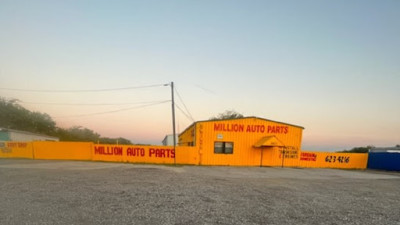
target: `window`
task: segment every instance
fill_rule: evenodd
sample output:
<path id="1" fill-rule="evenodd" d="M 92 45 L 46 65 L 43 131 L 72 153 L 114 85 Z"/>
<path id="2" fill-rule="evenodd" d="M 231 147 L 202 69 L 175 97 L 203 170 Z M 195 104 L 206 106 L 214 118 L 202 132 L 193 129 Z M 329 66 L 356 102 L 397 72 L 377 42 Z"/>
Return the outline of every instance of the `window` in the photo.
<path id="1" fill-rule="evenodd" d="M 215 142 L 214 145 L 214 153 L 217 154 L 233 154 L 233 142 Z"/>

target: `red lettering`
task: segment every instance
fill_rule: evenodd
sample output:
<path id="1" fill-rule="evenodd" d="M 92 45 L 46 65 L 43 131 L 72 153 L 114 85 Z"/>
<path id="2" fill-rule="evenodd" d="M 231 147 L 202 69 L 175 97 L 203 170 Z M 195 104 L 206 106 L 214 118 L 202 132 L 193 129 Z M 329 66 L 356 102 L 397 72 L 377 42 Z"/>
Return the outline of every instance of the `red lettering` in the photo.
<path id="1" fill-rule="evenodd" d="M 301 153 L 300 158 L 300 160 L 307 161 L 316 161 L 317 155 L 314 153 Z"/>
<path id="2" fill-rule="evenodd" d="M 159 157 L 161 157 L 165 158 L 165 150 L 164 149 L 160 149 L 160 153 Z"/>
<path id="3" fill-rule="evenodd" d="M 222 124 L 214 124 L 214 131 L 221 131 L 222 129 Z"/>
<path id="4" fill-rule="evenodd" d="M 95 154 L 104 154 L 104 147 L 102 146 L 95 146 Z"/>
<path id="5" fill-rule="evenodd" d="M 106 149 L 106 151 L 102 154 L 111 155 L 112 153 L 112 149 L 110 153 L 110 151 L 108 145 Z"/>
<path id="6" fill-rule="evenodd" d="M 18 143 L 18 147 L 20 148 L 24 148 L 27 147 L 27 143 Z"/>
<path id="7" fill-rule="evenodd" d="M 267 129 L 267 133 L 280 133 L 287 134 L 288 132 L 288 127 L 286 126 L 268 126 Z"/>
<path id="8" fill-rule="evenodd" d="M 156 149 L 150 148 L 149 150 L 149 154 L 150 158 L 152 156 L 162 158 L 174 158 L 174 150 L 172 149 L 165 149 L 159 148 L 161 149 Z M 141 153 L 143 157 L 144 155 L 144 149 L 142 149 L 143 151 Z"/>
<path id="9" fill-rule="evenodd" d="M 127 156 L 142 156 L 142 158 L 145 154 L 145 152 L 144 148 L 130 148 L 130 146 L 127 150 Z"/>
<path id="10" fill-rule="evenodd" d="M 149 157 L 152 157 L 153 154 L 155 154 L 155 149 L 151 148 L 149 150 Z"/>
<path id="11" fill-rule="evenodd" d="M 131 148 L 127 148 L 127 156 L 133 156 L 133 149 Z"/>
<path id="12" fill-rule="evenodd" d="M 7 147 L 11 148 L 16 147 L 17 147 L 17 143 L 7 143 Z"/>
<path id="13" fill-rule="evenodd" d="M 264 133 L 266 128 L 265 127 L 264 125 L 248 125 L 246 131 L 247 132 L 251 132 Z M 268 131 L 270 129 L 269 125 L 268 127 Z"/>
<path id="14" fill-rule="evenodd" d="M 122 155 L 122 147 L 111 147 L 111 153 L 110 151 L 111 155 Z"/>
<path id="15" fill-rule="evenodd" d="M 171 150 L 171 158 L 175 158 L 175 150 Z"/>

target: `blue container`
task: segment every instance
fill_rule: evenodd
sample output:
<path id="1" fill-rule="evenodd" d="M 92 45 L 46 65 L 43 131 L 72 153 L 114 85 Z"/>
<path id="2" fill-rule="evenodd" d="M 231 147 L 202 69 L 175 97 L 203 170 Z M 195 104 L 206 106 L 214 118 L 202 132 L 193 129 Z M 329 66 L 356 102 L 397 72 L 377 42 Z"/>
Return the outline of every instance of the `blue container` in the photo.
<path id="1" fill-rule="evenodd" d="M 400 171 L 400 153 L 380 152 L 370 152 L 368 158 L 368 169 L 388 170 L 391 171 Z"/>

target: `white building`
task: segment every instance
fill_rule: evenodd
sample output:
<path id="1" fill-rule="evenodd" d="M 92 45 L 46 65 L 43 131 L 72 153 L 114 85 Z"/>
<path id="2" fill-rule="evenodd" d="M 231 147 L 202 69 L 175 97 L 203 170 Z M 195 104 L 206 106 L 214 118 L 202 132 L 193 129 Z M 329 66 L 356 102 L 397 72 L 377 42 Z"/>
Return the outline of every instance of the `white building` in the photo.
<path id="1" fill-rule="evenodd" d="M 23 142 L 28 141 L 59 141 L 59 138 L 30 132 L 24 131 L 15 130 L 6 128 L 0 128 L 0 141 L 19 141 Z"/>
<path id="2" fill-rule="evenodd" d="M 174 145 L 173 140 L 173 136 L 172 134 L 170 135 L 166 135 L 162 142 L 163 145 L 166 146 L 172 146 Z M 176 135 L 176 146 L 178 143 L 178 135 Z"/>

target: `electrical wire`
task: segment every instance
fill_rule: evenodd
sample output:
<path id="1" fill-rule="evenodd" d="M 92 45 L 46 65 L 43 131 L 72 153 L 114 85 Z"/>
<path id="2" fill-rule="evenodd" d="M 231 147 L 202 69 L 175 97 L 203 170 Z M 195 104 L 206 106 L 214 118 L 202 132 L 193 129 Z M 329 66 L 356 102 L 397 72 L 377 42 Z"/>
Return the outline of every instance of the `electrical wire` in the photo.
<path id="1" fill-rule="evenodd" d="M 193 117 L 190 112 L 186 106 L 186 105 L 180 95 L 177 89 L 176 88 L 175 86 L 175 92 L 176 92 L 178 97 L 186 110 L 187 113 L 190 118 L 190 120 L 194 121 L 193 122 L 195 121 Z"/>
<path id="2" fill-rule="evenodd" d="M 166 86 L 166 84 L 158 84 L 154 85 L 137 86 L 125 87 L 118 88 L 100 89 L 96 89 L 76 90 L 50 90 L 30 89 L 22 89 L 10 88 L 6 88 L 0 87 L 0 90 L 12 91 L 23 92 L 43 92 L 62 93 L 73 93 L 92 92 L 103 92 L 120 91 L 136 89 L 141 89 L 146 88 L 157 87 Z"/>
<path id="3" fill-rule="evenodd" d="M 196 121 L 192 119 L 194 118 L 192 118 L 181 109 L 178 104 L 175 104 L 175 105 L 182 113 L 182 114 L 186 116 L 190 121 L 194 122 Z"/>
<path id="4" fill-rule="evenodd" d="M 78 117 L 82 117 L 98 115 L 108 114 L 115 113 L 123 111 L 126 111 L 136 109 L 143 108 L 155 105 L 164 104 L 162 103 L 170 102 L 169 99 L 168 101 L 158 102 L 160 103 L 144 104 L 146 105 L 132 107 L 109 111 L 101 112 L 87 114 L 73 115 L 69 116 L 65 116 L 53 117 L 56 118 L 63 118 Z"/>
<path id="5" fill-rule="evenodd" d="M 122 105 L 128 105 L 145 104 L 158 103 L 162 102 L 163 103 L 170 100 L 155 101 L 143 102 L 122 103 L 54 103 L 36 102 L 28 102 L 17 100 L 20 102 L 26 104 L 46 105 L 50 105 L 67 106 L 103 106 Z"/>

